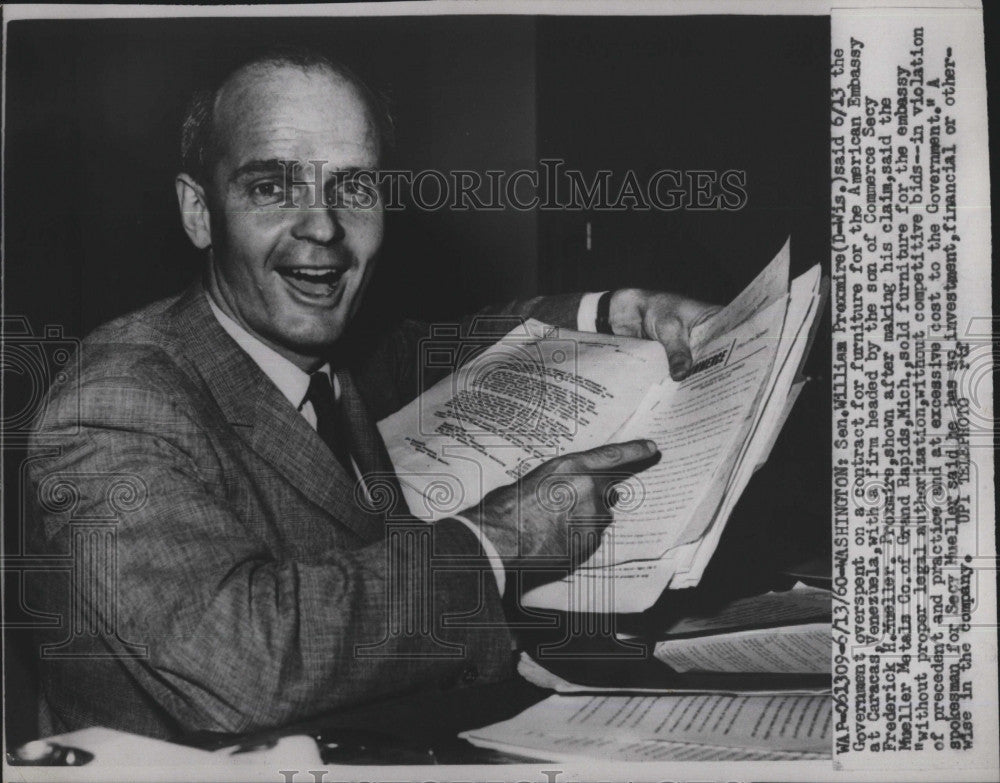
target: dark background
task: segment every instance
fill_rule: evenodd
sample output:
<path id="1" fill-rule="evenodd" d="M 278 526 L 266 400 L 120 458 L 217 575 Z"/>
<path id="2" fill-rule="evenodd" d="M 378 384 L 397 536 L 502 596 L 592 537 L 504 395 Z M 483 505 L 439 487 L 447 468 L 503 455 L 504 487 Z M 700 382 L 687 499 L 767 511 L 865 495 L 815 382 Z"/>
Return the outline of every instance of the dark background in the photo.
<path id="1" fill-rule="evenodd" d="M 569 18 L 565 17 L 400 17 L 382 19 L 21 21 L 7 26 L 5 190 L 5 297 L 8 316 L 24 316 L 38 335 L 45 325 L 57 325 L 75 339 L 111 318 L 183 289 L 201 262 L 180 228 L 173 189 L 182 107 L 202 68 L 240 50 L 275 41 L 310 43 L 347 62 L 392 97 L 399 141 L 388 164 L 418 170 L 534 168 L 542 157 L 556 157 L 583 171 L 746 170 L 749 201 L 740 212 L 422 211 L 415 208 L 389 214 L 383 259 L 366 305 L 367 319 L 385 322 L 401 314 L 440 320 L 518 296 L 639 285 L 683 292 L 724 303 L 749 282 L 791 235 L 794 273 L 829 260 L 828 21 L 826 17 Z M 813 377 L 769 460 L 738 506 L 704 582 L 753 585 L 762 573 L 829 552 L 830 423 L 828 325 L 824 322 L 808 366 Z M 14 629 L 8 647 L 8 737 L 17 742 L 33 734 L 31 648 L 27 630 Z M 20 448 L 12 441 L 5 463 L 8 622 L 33 622 L 20 605 Z M 8 411 L 30 407 L 39 380 L 7 374 Z"/>

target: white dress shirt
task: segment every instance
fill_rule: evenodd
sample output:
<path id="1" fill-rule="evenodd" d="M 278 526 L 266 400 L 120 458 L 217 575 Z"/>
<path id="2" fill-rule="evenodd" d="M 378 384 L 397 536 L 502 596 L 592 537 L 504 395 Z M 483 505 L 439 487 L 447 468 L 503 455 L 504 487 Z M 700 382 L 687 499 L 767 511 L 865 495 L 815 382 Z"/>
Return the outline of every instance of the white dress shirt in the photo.
<path id="1" fill-rule="evenodd" d="M 582 296 L 578 309 L 577 320 L 577 331 L 584 332 L 597 332 L 596 324 L 598 304 L 601 297 L 605 292 L 596 292 L 594 293 L 587 293 Z"/>
<path id="2" fill-rule="evenodd" d="M 258 339 L 227 315 L 208 297 L 209 303 L 213 313 L 222 327 L 237 343 L 240 347 L 259 367 L 296 409 L 300 411 L 315 431 L 317 424 L 316 415 L 311 402 L 304 402 L 310 383 L 310 375 Z M 340 391 L 338 379 L 331 371 L 328 363 L 317 370 L 330 376 L 335 398 L 339 400 Z"/>

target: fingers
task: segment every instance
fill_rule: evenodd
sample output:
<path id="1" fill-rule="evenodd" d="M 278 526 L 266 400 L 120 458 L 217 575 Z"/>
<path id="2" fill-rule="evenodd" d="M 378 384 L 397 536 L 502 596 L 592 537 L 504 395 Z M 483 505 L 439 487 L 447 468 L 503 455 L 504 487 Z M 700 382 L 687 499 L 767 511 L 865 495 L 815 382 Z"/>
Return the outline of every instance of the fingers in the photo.
<path id="1" fill-rule="evenodd" d="M 659 341 L 666 350 L 671 376 L 674 380 L 681 380 L 686 376 L 692 365 L 692 357 L 688 337 L 688 331 L 679 317 L 672 315 L 658 317 L 654 322 L 651 330 L 653 338 Z"/>
<path id="2" fill-rule="evenodd" d="M 607 525 L 611 520 L 610 514 L 604 523 L 596 523 L 592 522 L 586 523 L 574 522 L 569 531 L 569 539 L 568 554 L 573 567 L 583 563 L 596 551 L 600 544 Z"/>
<path id="3" fill-rule="evenodd" d="M 659 341 L 666 349 L 671 376 L 675 380 L 683 380 L 688 374 L 693 363 L 690 341 L 691 330 L 698 324 L 711 317 L 722 308 L 671 294 L 659 294 L 652 300 L 643 317 L 643 328 L 646 335 Z"/>
<path id="4" fill-rule="evenodd" d="M 646 439 L 608 444 L 585 451 L 579 452 L 574 455 L 584 469 L 596 471 L 605 471 L 649 459 L 659 453 L 656 445 L 653 441 Z"/>
<path id="5" fill-rule="evenodd" d="M 689 325 L 689 329 L 693 330 L 696 326 L 710 318 L 723 309 L 723 307 L 719 305 L 712 305 L 700 304 L 698 313 L 691 321 Z"/>

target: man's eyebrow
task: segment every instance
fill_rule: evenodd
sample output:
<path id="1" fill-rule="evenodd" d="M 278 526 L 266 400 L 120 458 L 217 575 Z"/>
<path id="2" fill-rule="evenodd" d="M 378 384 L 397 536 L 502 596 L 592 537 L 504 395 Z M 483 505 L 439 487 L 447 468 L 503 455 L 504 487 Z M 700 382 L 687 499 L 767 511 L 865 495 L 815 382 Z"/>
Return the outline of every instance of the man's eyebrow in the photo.
<path id="1" fill-rule="evenodd" d="M 372 174 L 377 172 L 377 168 L 373 166 L 369 167 L 361 166 L 349 166 L 347 167 L 328 171 L 327 182 L 331 181 L 336 182 L 353 179 L 364 173 Z"/>
<path id="2" fill-rule="evenodd" d="M 264 174 L 284 174 L 285 166 L 296 162 L 274 158 L 272 159 L 257 159 L 249 161 L 239 166 L 228 179 L 231 184 L 249 176 Z"/>
<path id="3" fill-rule="evenodd" d="M 229 183 L 235 183 L 247 177 L 264 174 L 285 174 L 287 169 L 287 173 L 297 178 L 300 161 L 272 158 L 274 159 L 257 159 L 249 161 L 239 166 L 229 178 Z M 342 169 L 324 171 L 328 179 L 349 179 L 367 171 L 373 171 L 374 167 L 354 166 L 349 166 Z"/>

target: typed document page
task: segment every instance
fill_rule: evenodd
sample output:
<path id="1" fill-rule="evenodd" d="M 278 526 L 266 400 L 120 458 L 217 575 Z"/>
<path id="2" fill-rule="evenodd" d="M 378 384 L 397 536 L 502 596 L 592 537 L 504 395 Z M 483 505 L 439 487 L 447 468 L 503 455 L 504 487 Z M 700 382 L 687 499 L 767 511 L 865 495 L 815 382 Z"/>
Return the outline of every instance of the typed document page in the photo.
<path id="1" fill-rule="evenodd" d="M 656 644 L 654 656 L 679 673 L 687 671 L 826 674 L 830 668 L 830 622 L 815 623 L 751 630 L 708 636 L 664 640 Z"/>
<path id="2" fill-rule="evenodd" d="M 553 696 L 508 721 L 465 733 L 465 737 L 476 743 L 547 752 L 557 757 L 569 753 L 633 760 L 646 758 L 651 743 L 671 742 L 711 749 L 738 749 L 784 753 L 827 754 L 830 740 L 831 712 L 828 697 L 821 695 L 778 695 L 744 696 L 708 693 L 668 696 Z"/>
<path id="3" fill-rule="evenodd" d="M 778 592 L 774 591 L 729 602 L 713 612 L 683 618 L 669 625 L 664 632 L 664 636 L 672 636 L 716 633 L 728 630 L 769 625 L 788 624 L 829 617 L 831 608 L 831 594 L 829 590 L 797 583 L 792 589 Z"/>
<path id="4" fill-rule="evenodd" d="M 659 462 L 622 483 L 621 497 L 614 509 L 614 518 L 593 555 L 564 580 L 538 587 L 525 597 L 525 605 L 540 608 L 568 608 L 572 611 L 641 611 L 649 607 L 668 585 L 677 567 L 671 552 L 681 545 L 698 539 L 710 525 L 751 430 L 780 346 L 787 301 L 787 294 L 730 331 L 694 348 L 695 363 L 689 376 L 679 383 L 668 379 L 652 390 L 616 439 L 649 438 L 656 442 L 661 454 Z"/>
<path id="5" fill-rule="evenodd" d="M 659 384 L 669 371 L 663 346 L 654 341 L 562 330 L 529 319 L 401 410 L 378 424 L 412 513 L 419 518 L 435 520 L 461 511 L 477 503 L 488 491 L 510 483 L 548 459 L 567 453 L 585 450 L 609 442 L 651 387 Z"/>
<path id="6" fill-rule="evenodd" d="M 811 341 L 812 328 L 824 304 L 823 283 L 818 264 L 792 281 L 788 305 L 780 340 L 780 349 L 750 435 L 745 440 L 712 524 L 700 537 L 677 554 L 680 570 L 672 585 L 675 589 L 697 585 L 721 537 L 725 523 L 756 470 L 766 460 L 803 382 L 795 383 Z"/>

